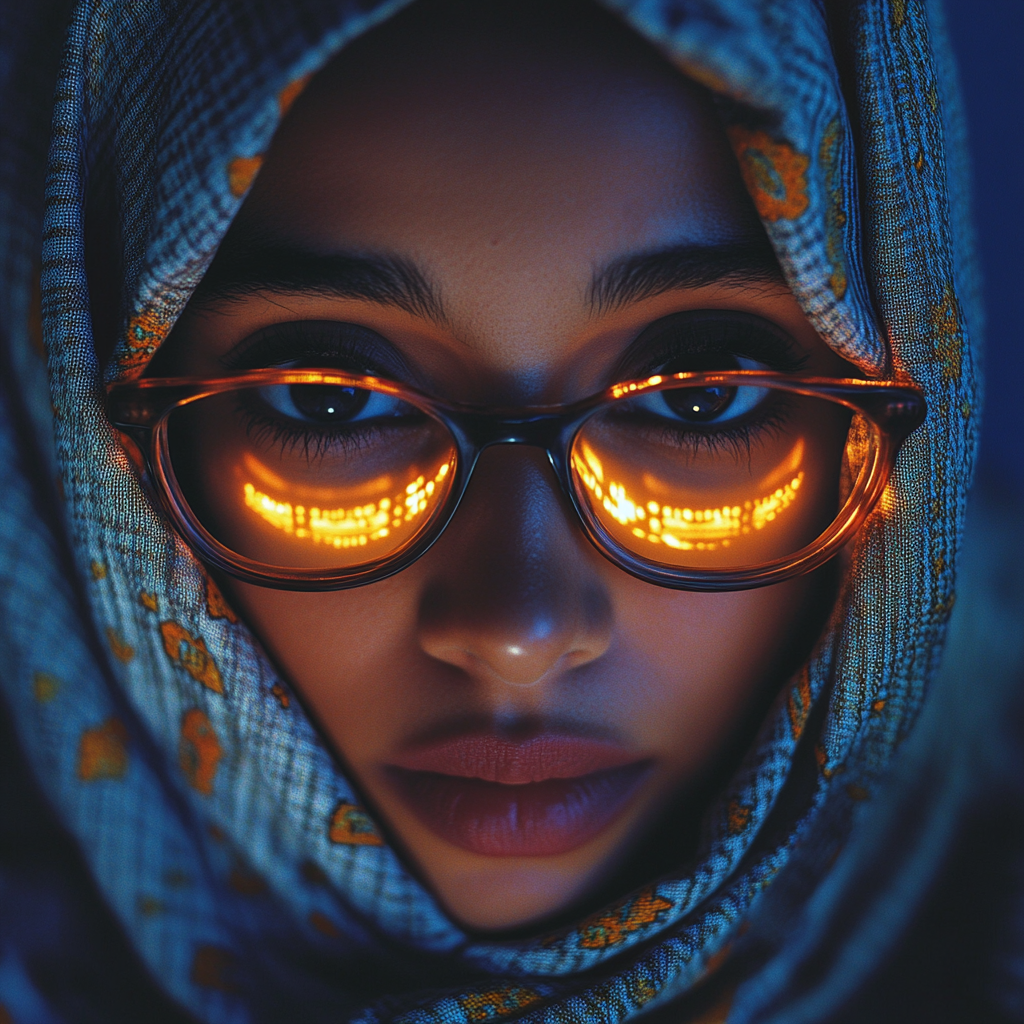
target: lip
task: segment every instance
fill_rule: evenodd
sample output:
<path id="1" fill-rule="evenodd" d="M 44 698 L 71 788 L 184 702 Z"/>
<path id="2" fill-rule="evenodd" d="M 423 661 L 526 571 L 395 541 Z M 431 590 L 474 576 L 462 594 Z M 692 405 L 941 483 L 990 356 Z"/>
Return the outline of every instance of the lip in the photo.
<path id="1" fill-rule="evenodd" d="M 596 837 L 616 819 L 651 768 L 653 763 L 609 742 L 582 737 L 546 734 L 516 741 L 485 732 L 444 739 L 405 751 L 387 767 L 389 778 L 411 812 L 437 836 L 461 848 L 486 856 L 552 856 L 569 852 Z"/>

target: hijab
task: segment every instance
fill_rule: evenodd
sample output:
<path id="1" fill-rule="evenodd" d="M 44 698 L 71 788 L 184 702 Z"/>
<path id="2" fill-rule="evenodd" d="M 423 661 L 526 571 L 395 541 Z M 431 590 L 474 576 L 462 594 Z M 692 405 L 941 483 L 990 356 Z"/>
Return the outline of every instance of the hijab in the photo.
<path id="1" fill-rule="evenodd" d="M 834 882 L 850 832 L 885 784 L 887 765 L 913 725 L 935 673 L 953 600 L 957 552 L 980 406 L 976 355 L 967 327 L 977 325 L 977 292 L 964 199 L 963 131 L 940 6 L 921 0 L 605 0 L 605 5 L 715 96 L 720 117 L 789 286 L 821 338 L 870 377 L 912 379 L 925 391 L 930 415 L 904 446 L 885 495 L 854 544 L 835 611 L 807 663 L 784 686 L 738 769 L 705 814 L 697 853 L 684 864 L 573 924 L 511 940 L 474 937 L 453 923 L 389 845 L 293 694 L 197 559 L 150 501 L 133 463 L 103 414 L 104 384 L 140 375 L 183 310 L 253 181 L 276 128 L 309 77 L 354 39 L 405 6 L 395 0 L 292 0 L 288 4 L 78 0 L 14 14 L 3 68 L 28 100 L 6 110 L 0 278 L 4 368 L 0 407 L 0 645 L 0 692 L 29 773 L 80 852 L 96 890 L 145 973 L 192 1018 L 214 1024 L 285 1019 L 462 1024 L 472 1021 L 620 1022 L 689 994 L 683 1013 L 766 1021 L 797 991 L 810 952 L 798 928 L 810 912 L 835 916 Z M 46 1002 L 25 970 L 15 986 L 25 1007 Z M 65 25 L 52 108 L 45 73 L 56 52 Z M 43 204 L 40 132 L 51 116 Z M 99 266 L 116 269 L 109 295 L 97 286 Z M 17 963 L 17 927 L 0 933 Z"/>

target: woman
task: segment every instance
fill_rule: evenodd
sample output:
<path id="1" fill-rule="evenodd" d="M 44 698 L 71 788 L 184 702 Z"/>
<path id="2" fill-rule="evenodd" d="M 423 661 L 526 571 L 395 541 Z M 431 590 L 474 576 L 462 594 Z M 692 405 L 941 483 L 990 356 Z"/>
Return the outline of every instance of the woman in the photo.
<path id="1" fill-rule="evenodd" d="M 76 7 L 62 61 L 48 183 L 41 294 L 71 570 L 52 541 L 62 529 L 12 513 L 6 699 L 29 768 L 76 842 L 104 901 L 157 990 L 201 1020 L 624 1020 L 634 1016 L 762 1018 L 799 954 L 793 928 L 913 720 L 940 649 L 974 433 L 974 377 L 962 310 L 972 285 L 943 178 L 950 100 L 932 62 L 932 14 L 905 8 L 763 9 L 749 5 L 477 5 L 418 1 L 407 9 L 310 4 L 276 11 Z M 26 453 L 46 428 L 33 396 L 8 432 L 13 496 L 33 493 Z M 24 1000 L 56 999 L 13 943 L 9 969 Z M 38 371 L 12 337 L 12 359 L 27 388 Z M 889 456 L 909 434 L 879 504 Z"/>

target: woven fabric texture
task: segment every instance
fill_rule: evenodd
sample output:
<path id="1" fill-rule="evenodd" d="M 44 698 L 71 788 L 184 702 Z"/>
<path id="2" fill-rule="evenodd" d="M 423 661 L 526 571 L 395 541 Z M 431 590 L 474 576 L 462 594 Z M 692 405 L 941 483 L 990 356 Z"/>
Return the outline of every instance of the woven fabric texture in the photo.
<path id="1" fill-rule="evenodd" d="M 571 927 L 515 942 L 472 939 L 451 922 L 387 844 L 300 706 L 197 560 L 154 508 L 103 412 L 103 383 L 140 374 L 175 322 L 254 179 L 275 130 L 301 83 L 353 39 L 403 6 L 374 0 L 292 0 L 288 3 L 78 0 L 70 14 L 52 117 L 41 242 L 30 138 L 5 152 L 0 288 L 6 381 L 0 399 L 0 691 L 34 776 L 82 851 L 101 893 L 146 967 L 172 999 L 209 1024 L 300 1019 L 435 1024 L 514 1018 L 548 1024 L 623 1021 L 693 988 L 733 951 L 760 949 L 728 1019 L 759 1020 L 757 973 L 786 956 L 786 935 L 758 925 L 757 908 L 767 894 L 794 915 L 826 874 L 919 712 L 936 666 L 953 600 L 956 556 L 978 420 L 977 360 L 967 327 L 976 323 L 976 286 L 963 204 L 962 135 L 938 9 L 916 0 L 821 4 L 805 0 L 606 0 L 625 22 L 713 93 L 747 185 L 793 291 L 822 338 L 871 376 L 904 376 L 924 388 L 931 414 L 903 449 L 889 488 L 857 541 L 835 613 L 807 665 L 784 687 L 739 770 L 707 814 L 695 860 Z M 86 261 L 98 257 L 121 269 L 116 337 L 95 337 Z M 4 105 L 4 128 L 16 134 L 32 113 Z M 49 374 L 38 340 L 37 287 Z"/>

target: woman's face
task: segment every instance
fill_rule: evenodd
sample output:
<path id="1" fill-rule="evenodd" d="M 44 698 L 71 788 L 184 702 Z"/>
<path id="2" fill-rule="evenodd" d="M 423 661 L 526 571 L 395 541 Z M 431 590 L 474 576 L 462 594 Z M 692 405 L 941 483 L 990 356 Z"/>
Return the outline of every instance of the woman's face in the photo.
<path id="1" fill-rule="evenodd" d="M 757 314 L 791 334 L 806 372 L 842 373 L 842 365 L 816 337 L 765 251 L 763 235 L 708 97 L 603 14 L 568 30 L 526 20 L 435 32 L 415 9 L 354 45 L 309 85 L 286 119 L 211 274 L 177 327 L 168 354 L 176 373 L 222 375 L 228 353 L 256 332 L 279 323 L 338 321 L 375 331 L 384 365 L 408 365 L 420 386 L 452 400 L 503 406 L 577 400 L 609 384 L 626 349 L 651 322 L 682 310 L 717 309 Z M 676 592 L 639 581 L 608 562 L 585 538 L 541 451 L 503 445 L 485 451 L 459 510 L 438 543 L 411 567 L 382 582 L 334 593 L 293 593 L 232 582 L 231 595 L 339 752 L 379 820 L 453 917 L 476 930 L 508 929 L 549 917 L 591 896 L 640 849 L 659 821 L 728 764 L 784 673 L 803 652 L 828 599 L 817 576 L 741 593 Z M 401 260 L 430 298 L 420 301 L 360 286 L 359 260 Z M 639 257 L 644 285 L 602 304 L 594 301 L 596 278 Z M 300 254 L 285 272 L 273 262 L 285 249 Z"/>

